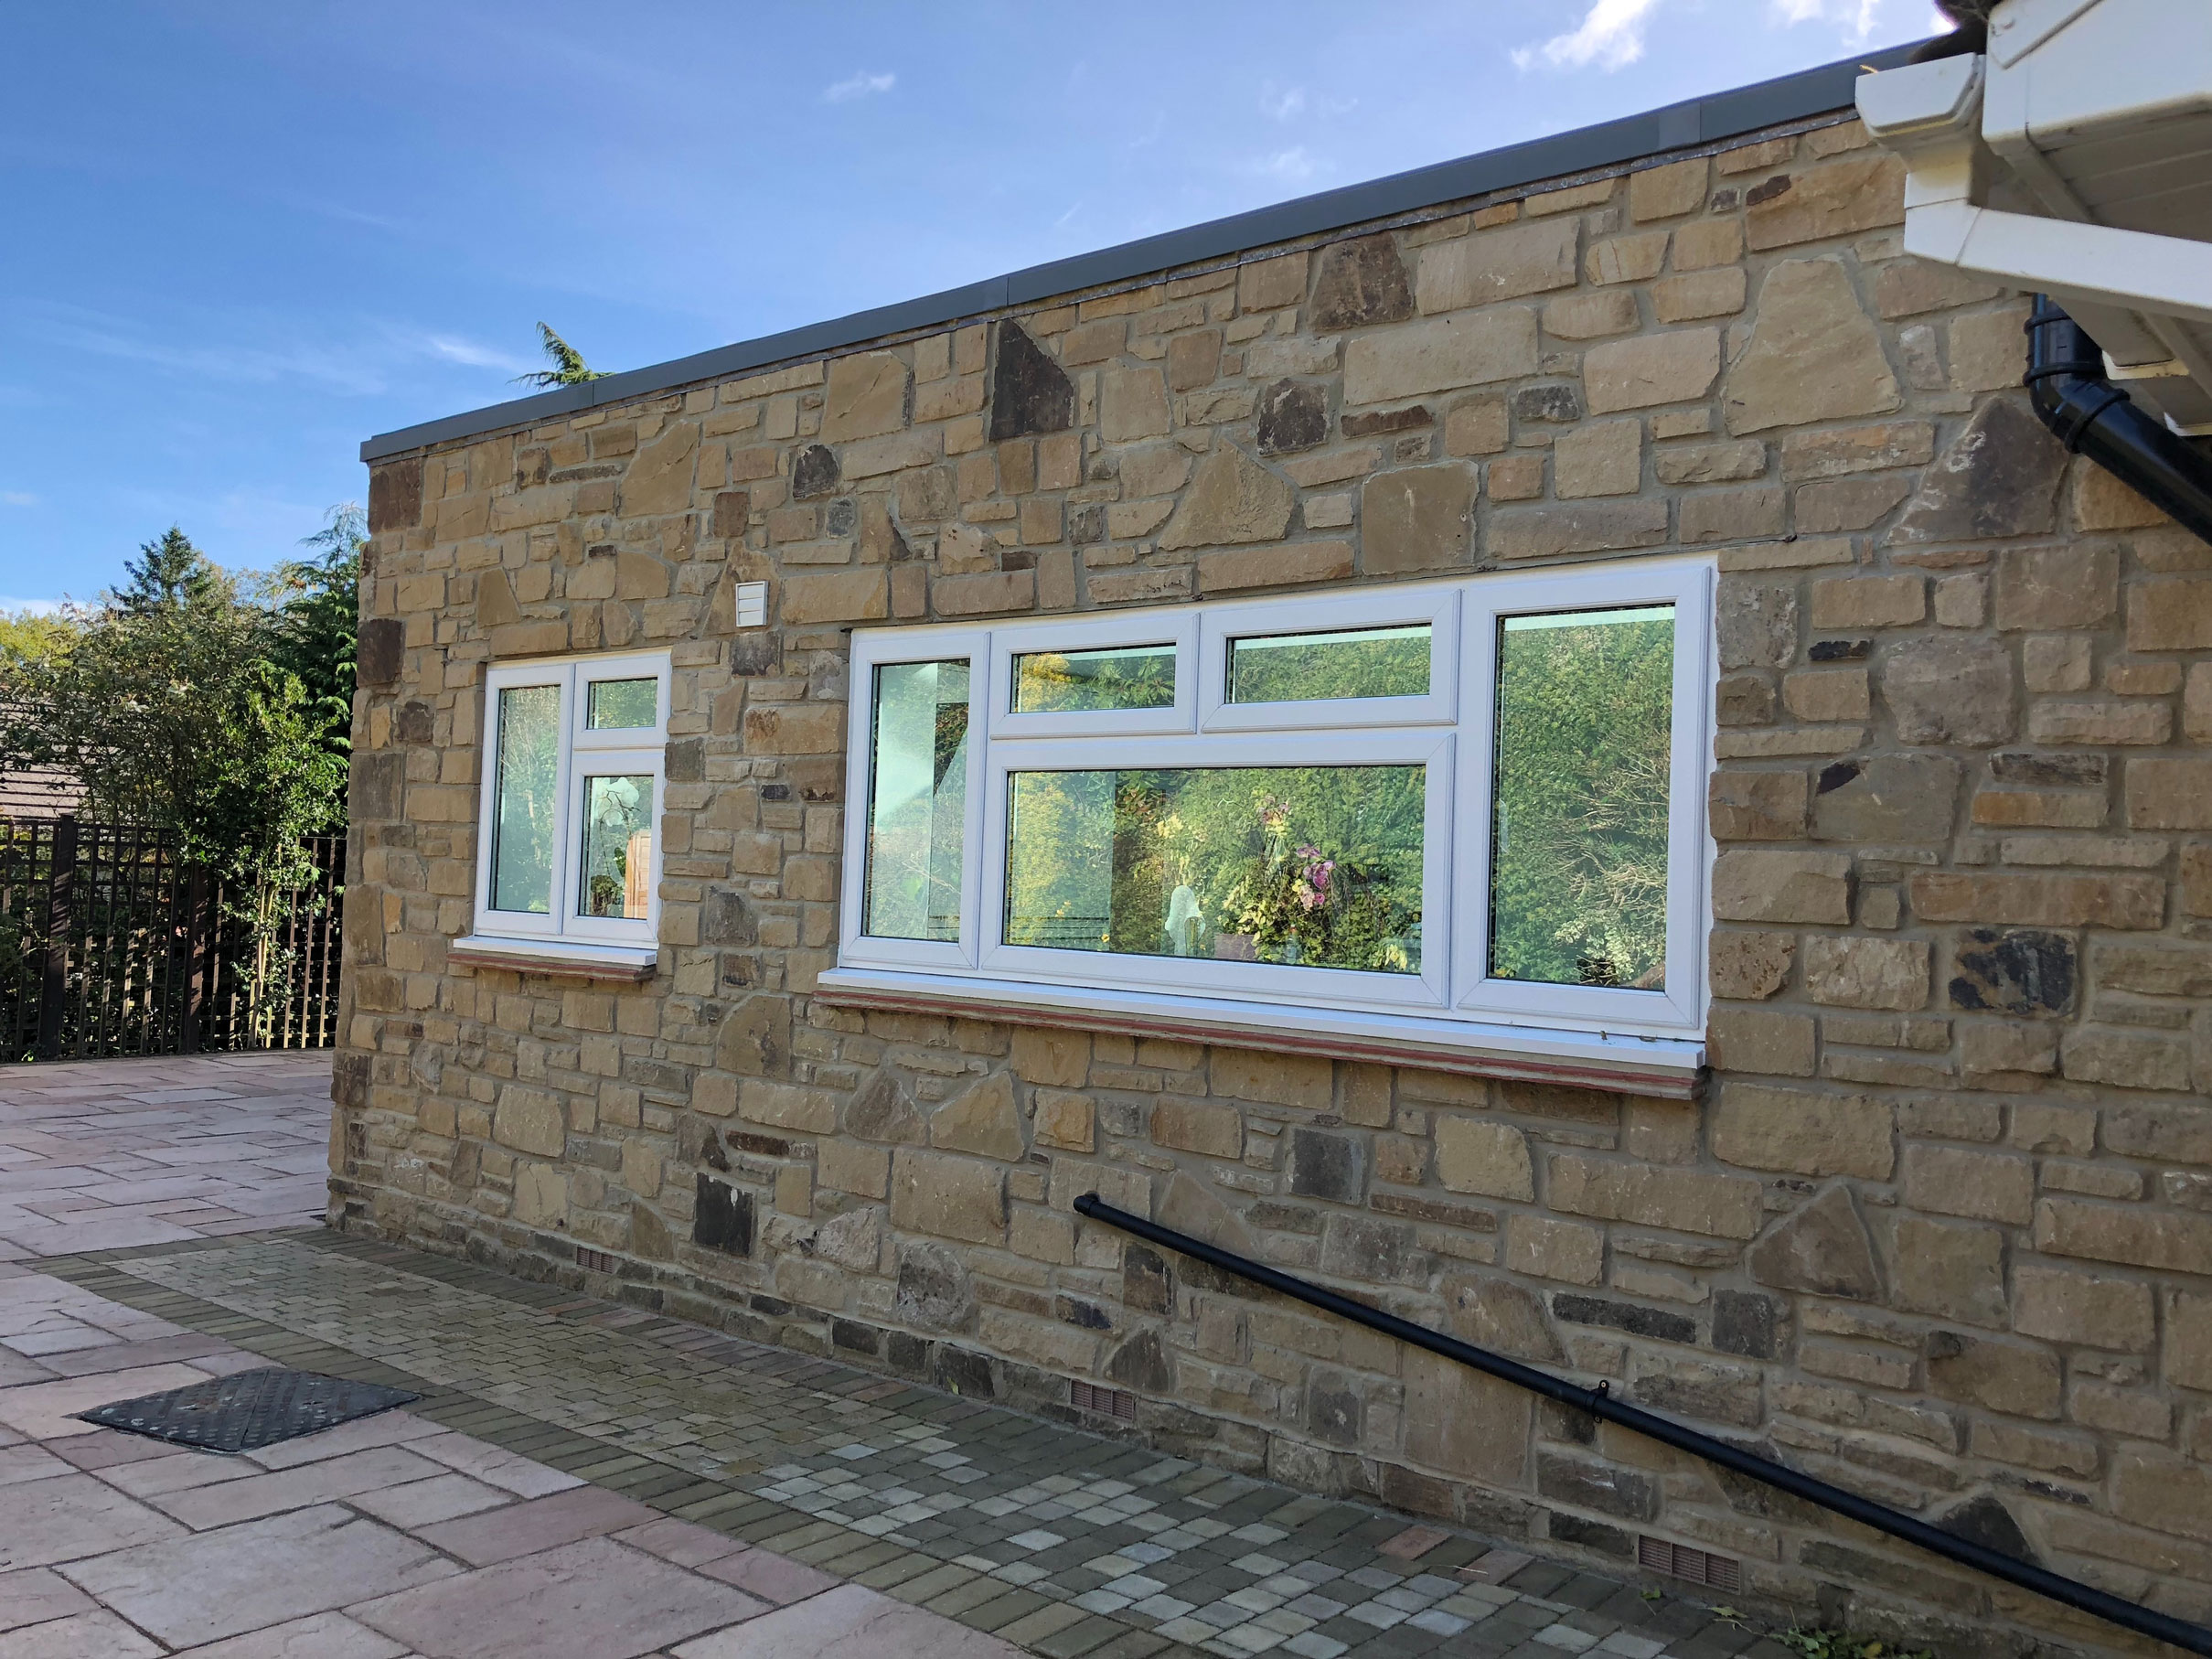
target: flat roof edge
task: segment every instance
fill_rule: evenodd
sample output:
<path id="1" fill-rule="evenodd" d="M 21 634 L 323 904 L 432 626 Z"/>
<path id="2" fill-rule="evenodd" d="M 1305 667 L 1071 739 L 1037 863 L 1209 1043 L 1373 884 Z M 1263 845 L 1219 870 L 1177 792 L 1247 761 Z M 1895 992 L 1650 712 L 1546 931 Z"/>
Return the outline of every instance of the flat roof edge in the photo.
<path id="1" fill-rule="evenodd" d="M 1533 183 L 1693 147 L 1849 107 L 1862 69 L 1888 69 L 1905 61 L 1914 47 L 1907 45 L 1621 118 L 1279 203 L 929 294 L 374 435 L 359 445 L 363 463 L 733 375 L 1005 308 L 1222 258 L 1245 251 Z"/>

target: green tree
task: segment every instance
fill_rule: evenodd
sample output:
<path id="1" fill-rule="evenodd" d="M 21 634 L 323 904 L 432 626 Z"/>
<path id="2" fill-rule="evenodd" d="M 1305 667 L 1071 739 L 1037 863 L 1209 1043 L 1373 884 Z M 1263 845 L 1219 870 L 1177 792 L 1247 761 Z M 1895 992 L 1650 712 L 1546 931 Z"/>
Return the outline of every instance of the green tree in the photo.
<path id="1" fill-rule="evenodd" d="M 160 539 L 142 544 L 138 559 L 126 561 L 127 584 L 107 595 L 110 605 L 134 615 L 231 597 L 234 589 L 230 578 L 192 543 L 178 526 L 173 525 Z"/>
<path id="2" fill-rule="evenodd" d="M 358 504 L 346 503 L 330 509 L 324 528 L 303 540 L 302 545 L 314 551 L 307 557 L 283 562 L 261 583 L 268 605 L 264 649 L 270 662 L 298 679 L 305 693 L 307 713 L 325 749 L 342 756 L 349 753 L 358 650 L 358 588 L 367 538 L 365 516 Z"/>
<path id="3" fill-rule="evenodd" d="M 0 676 L 4 676 L 7 662 L 41 659 L 67 650 L 77 631 L 66 615 L 26 611 L 0 614 Z"/>
<path id="4" fill-rule="evenodd" d="M 605 372 L 590 369 L 580 353 L 541 320 L 537 326 L 542 349 L 552 367 L 548 369 L 527 373 L 515 377 L 515 382 L 544 388 L 581 384 L 606 377 Z"/>

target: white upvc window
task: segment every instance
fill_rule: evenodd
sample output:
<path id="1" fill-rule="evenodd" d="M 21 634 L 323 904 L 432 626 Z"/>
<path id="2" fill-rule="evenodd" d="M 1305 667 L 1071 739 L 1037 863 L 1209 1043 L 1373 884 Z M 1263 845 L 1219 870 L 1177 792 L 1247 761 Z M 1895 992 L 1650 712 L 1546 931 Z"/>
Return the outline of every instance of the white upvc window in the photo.
<path id="1" fill-rule="evenodd" d="M 879 629 L 855 633 L 843 937 L 825 991 L 851 1001 L 1053 1010 L 1128 1030 L 1260 1029 L 1288 1042 L 1330 1033 L 1339 1052 L 1534 1054 L 1528 1076 L 1651 1069 L 1690 1076 L 1701 1059 L 1710 845 L 1704 819 L 1714 675 L 1710 565 L 1700 560 L 1658 561 L 989 626 Z"/>
<path id="2" fill-rule="evenodd" d="M 665 755 L 670 694 L 670 659 L 666 652 L 535 660 L 492 667 L 486 675 L 484 755 L 474 932 L 454 947 L 465 956 L 510 957 L 640 970 L 657 957 Z"/>

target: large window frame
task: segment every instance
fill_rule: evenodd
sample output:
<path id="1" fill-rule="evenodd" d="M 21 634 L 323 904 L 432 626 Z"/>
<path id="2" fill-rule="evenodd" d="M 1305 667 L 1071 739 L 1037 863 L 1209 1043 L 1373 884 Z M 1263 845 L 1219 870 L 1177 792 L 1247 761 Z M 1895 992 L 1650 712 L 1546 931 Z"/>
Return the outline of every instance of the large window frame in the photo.
<path id="1" fill-rule="evenodd" d="M 864 629 L 854 632 L 848 824 L 839 967 L 825 977 L 824 990 L 973 998 L 1005 1007 L 1158 1015 L 1165 1029 L 1194 1013 L 1275 1031 L 1321 1027 L 1405 1036 L 1432 1047 L 1513 1048 L 1515 1034 L 1566 1054 L 1625 1039 L 1680 1049 L 1667 1064 L 1694 1067 L 1706 1010 L 1707 889 L 1713 852 L 1704 814 L 1713 742 L 1713 569 L 1708 560 L 1672 558 L 1245 602 L 1219 602 L 1000 626 Z M 1424 765 L 1423 917 L 1420 971 L 1405 974 L 1035 947 L 1006 942 L 1009 779 L 1015 772 L 1391 764 Z M 1673 606 L 1665 985 L 1654 990 L 1500 979 L 1488 973 L 1492 782 L 1501 620 L 1512 615 Z M 966 658 L 971 663 L 959 940 L 891 940 L 864 932 L 874 687 L 881 666 Z M 1227 698 L 1230 642 L 1243 637 L 1416 626 L 1430 629 L 1427 695 L 1237 704 Z M 1121 712 L 1011 713 L 1013 659 L 1033 651 L 1176 645 L 1176 694 L 1172 706 Z"/>
<path id="2" fill-rule="evenodd" d="M 647 652 L 532 659 L 493 666 L 486 674 L 474 929 L 460 944 L 462 950 L 637 967 L 657 955 L 666 803 L 666 746 L 670 711 L 672 667 L 668 652 Z M 526 688 L 550 688 L 557 691 L 557 745 L 550 895 L 545 912 L 495 906 L 503 734 L 501 712 L 503 692 Z M 592 915 L 582 904 L 584 793 L 590 778 L 642 776 L 652 779 L 651 861 L 644 881 L 646 914 L 640 917 Z M 593 730 L 589 723 L 592 685 L 647 679 L 655 682 L 654 724 Z"/>

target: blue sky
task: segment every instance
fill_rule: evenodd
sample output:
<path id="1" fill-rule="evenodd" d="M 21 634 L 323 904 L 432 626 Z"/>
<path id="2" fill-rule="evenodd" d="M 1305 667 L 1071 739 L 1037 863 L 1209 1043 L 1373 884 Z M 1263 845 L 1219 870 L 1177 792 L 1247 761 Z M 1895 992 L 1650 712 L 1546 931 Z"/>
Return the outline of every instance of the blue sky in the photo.
<path id="1" fill-rule="evenodd" d="M 1929 0 L 1439 0 L 1378 8 L 1288 0 L 1096 5 L 574 3 L 570 0 L 162 5 L 14 7 L 0 126 L 0 607 L 97 594 L 140 543 L 176 522 L 222 564 L 262 568 L 289 554 L 332 504 L 363 497 L 362 436 L 516 396 L 542 317 L 604 369 L 628 369 L 1243 209 L 1773 76 L 1933 32 Z"/>

